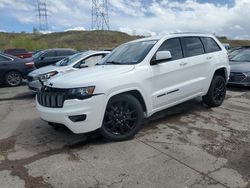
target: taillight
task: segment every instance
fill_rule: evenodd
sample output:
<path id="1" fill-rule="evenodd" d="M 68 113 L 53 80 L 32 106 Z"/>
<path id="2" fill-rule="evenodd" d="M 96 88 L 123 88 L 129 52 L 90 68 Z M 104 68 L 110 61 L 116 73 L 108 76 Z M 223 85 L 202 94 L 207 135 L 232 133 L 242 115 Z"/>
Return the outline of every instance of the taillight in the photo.
<path id="1" fill-rule="evenodd" d="M 29 63 L 25 63 L 26 67 L 30 69 L 35 69 L 35 67 L 34 62 L 27 62 Z"/>

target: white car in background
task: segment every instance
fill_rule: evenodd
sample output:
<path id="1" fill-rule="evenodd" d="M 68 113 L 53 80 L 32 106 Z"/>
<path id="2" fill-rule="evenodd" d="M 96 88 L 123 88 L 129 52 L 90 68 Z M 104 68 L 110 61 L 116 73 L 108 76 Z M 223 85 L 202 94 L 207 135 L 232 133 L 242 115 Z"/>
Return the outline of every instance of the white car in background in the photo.
<path id="1" fill-rule="evenodd" d="M 42 83 L 46 82 L 48 79 L 56 75 L 59 75 L 59 73 L 64 73 L 74 71 L 83 68 L 94 66 L 102 60 L 106 55 L 110 53 L 109 51 L 86 51 L 84 52 L 78 53 L 71 56 L 67 57 L 53 65 L 46 66 L 36 70 L 28 74 L 27 78 L 28 84 L 29 89 L 36 92 L 42 87 Z"/>

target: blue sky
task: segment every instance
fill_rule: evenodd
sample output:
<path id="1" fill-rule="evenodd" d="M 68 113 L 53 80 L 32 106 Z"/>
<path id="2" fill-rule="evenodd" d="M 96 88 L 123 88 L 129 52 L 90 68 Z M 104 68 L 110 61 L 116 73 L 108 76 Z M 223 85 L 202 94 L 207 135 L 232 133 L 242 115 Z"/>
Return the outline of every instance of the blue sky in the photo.
<path id="1" fill-rule="evenodd" d="M 246 38 L 250 39 L 250 26 L 245 18 L 250 16 L 250 0 L 139 0 L 135 1 L 131 0 L 109 0 L 110 9 L 110 25 L 112 30 L 117 30 L 133 34 L 153 35 L 172 32 L 198 32 L 215 33 L 219 35 L 225 35 L 231 38 Z M 49 31 L 82 30 L 89 30 L 91 27 L 91 0 L 47 0 L 49 15 L 48 19 L 49 27 Z M 38 20 L 36 10 L 36 0 L 0 0 L 0 31 L 11 32 L 32 32 L 33 27 L 38 27 Z"/>

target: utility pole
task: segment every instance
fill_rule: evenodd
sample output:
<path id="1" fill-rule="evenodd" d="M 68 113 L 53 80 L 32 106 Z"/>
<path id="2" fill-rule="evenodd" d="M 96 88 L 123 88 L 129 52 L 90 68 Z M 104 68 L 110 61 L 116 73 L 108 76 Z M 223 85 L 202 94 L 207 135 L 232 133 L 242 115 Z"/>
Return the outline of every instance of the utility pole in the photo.
<path id="1" fill-rule="evenodd" d="M 38 15 L 37 15 L 39 19 L 39 31 L 44 31 L 48 30 L 48 21 L 47 6 L 46 0 L 37 0 L 37 11 Z"/>
<path id="2" fill-rule="evenodd" d="M 110 28 L 109 24 L 108 1 L 106 0 L 92 0 L 92 30 L 109 30 Z"/>

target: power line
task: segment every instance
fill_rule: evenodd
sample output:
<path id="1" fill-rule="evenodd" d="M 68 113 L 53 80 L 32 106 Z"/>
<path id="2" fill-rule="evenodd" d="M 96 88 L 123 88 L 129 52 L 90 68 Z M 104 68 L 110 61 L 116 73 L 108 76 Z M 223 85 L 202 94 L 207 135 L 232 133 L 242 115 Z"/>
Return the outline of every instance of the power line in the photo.
<path id="1" fill-rule="evenodd" d="M 48 22 L 47 5 L 46 0 L 37 0 L 37 10 L 39 21 L 39 29 L 40 31 L 44 31 L 48 30 Z"/>
<path id="2" fill-rule="evenodd" d="M 109 16 L 108 5 L 108 1 L 106 0 L 92 0 L 92 30 L 108 30 L 110 29 L 109 22 Z"/>

